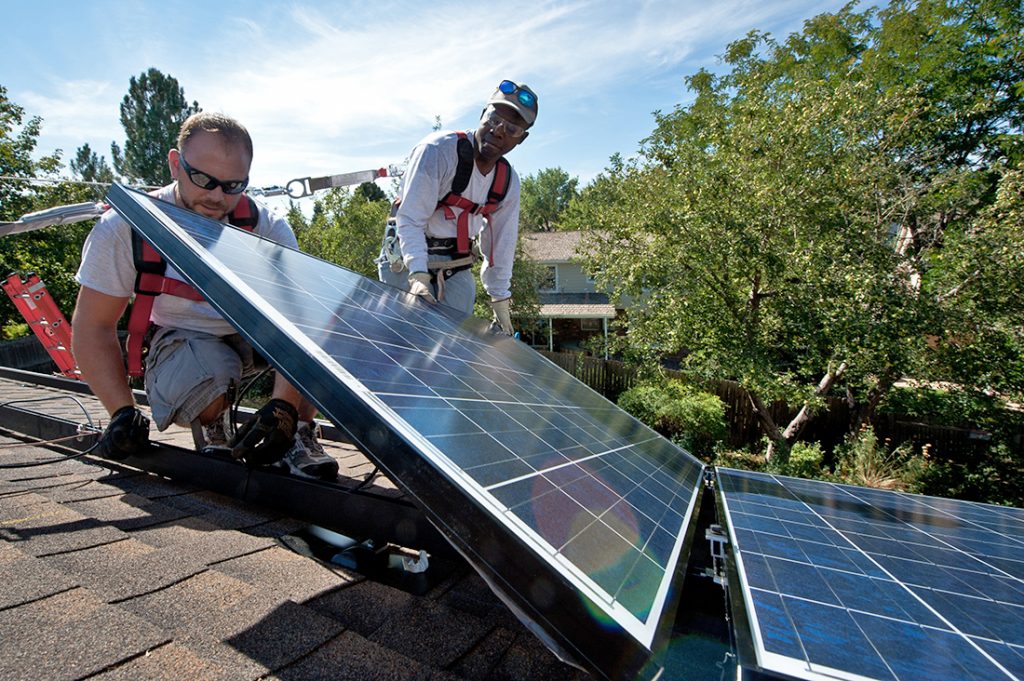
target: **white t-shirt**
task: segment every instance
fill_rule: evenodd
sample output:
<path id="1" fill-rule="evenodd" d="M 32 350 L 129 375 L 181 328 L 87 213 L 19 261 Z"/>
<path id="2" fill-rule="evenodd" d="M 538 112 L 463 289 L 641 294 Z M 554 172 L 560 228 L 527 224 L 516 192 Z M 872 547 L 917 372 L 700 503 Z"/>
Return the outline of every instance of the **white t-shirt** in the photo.
<path id="1" fill-rule="evenodd" d="M 91 231 L 84 244 L 81 264 L 75 277 L 79 284 L 107 295 L 124 298 L 133 295 L 136 277 L 132 247 L 131 226 L 112 209 L 105 213 Z M 204 301 L 195 301 L 162 293 L 155 298 L 150 319 L 157 325 L 198 331 L 220 336 L 237 332 L 213 307 Z M 284 218 L 271 213 L 265 206 L 256 203 L 260 213 L 254 233 L 286 246 L 297 248 L 296 236 Z M 156 197 L 174 203 L 174 183 L 158 190 Z M 168 264 L 164 276 L 180 280 L 184 279 Z"/>
<path id="2" fill-rule="evenodd" d="M 453 132 L 436 132 L 423 139 L 412 151 L 400 188 L 401 204 L 396 217 L 398 234 L 405 264 L 411 272 L 427 270 L 426 236 L 437 238 L 453 238 L 457 235 L 456 220 L 448 220 L 436 205 L 450 190 L 458 166 L 457 134 Z M 471 214 L 468 223 L 470 240 L 479 235 L 484 262 L 481 271 L 481 280 L 487 293 L 496 300 L 510 297 L 510 285 L 518 233 L 520 206 L 520 180 L 515 170 L 510 167 L 509 187 L 505 197 L 498 208 L 487 219 L 489 227 L 485 230 L 484 217 Z M 483 176 L 474 162 L 469 183 L 462 196 L 479 205 L 485 205 L 494 172 Z M 472 141 L 474 132 L 468 131 L 467 135 Z"/>

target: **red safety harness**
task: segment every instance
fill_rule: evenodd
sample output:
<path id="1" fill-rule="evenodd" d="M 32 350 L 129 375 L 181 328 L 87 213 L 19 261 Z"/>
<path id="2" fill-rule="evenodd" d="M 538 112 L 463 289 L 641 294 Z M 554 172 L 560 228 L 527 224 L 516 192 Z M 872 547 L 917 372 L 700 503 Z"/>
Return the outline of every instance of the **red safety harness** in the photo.
<path id="1" fill-rule="evenodd" d="M 134 290 L 136 294 L 127 325 L 128 337 L 126 344 L 128 368 L 128 375 L 140 378 L 143 374 L 143 358 L 145 354 L 145 344 L 151 324 L 150 316 L 156 295 L 167 294 L 195 301 L 204 301 L 203 297 L 195 288 L 183 281 L 165 277 L 166 263 L 159 254 L 133 230 L 132 235 L 133 258 L 137 274 Z M 251 232 L 256 228 L 259 218 L 258 207 L 250 197 L 244 195 L 228 218 L 229 224 Z"/>
<path id="2" fill-rule="evenodd" d="M 457 144 L 458 164 L 451 190 L 439 201 L 437 208 L 444 211 L 445 219 L 456 220 L 456 247 L 453 258 L 470 254 L 470 245 L 468 233 L 469 216 L 475 214 L 486 218 L 498 208 L 508 192 L 511 176 L 511 168 L 509 162 L 502 157 L 498 160 L 486 202 L 482 206 L 462 196 L 469 183 L 474 163 L 473 145 L 465 132 L 456 132 L 459 138 Z M 454 208 L 462 209 L 457 216 Z"/>

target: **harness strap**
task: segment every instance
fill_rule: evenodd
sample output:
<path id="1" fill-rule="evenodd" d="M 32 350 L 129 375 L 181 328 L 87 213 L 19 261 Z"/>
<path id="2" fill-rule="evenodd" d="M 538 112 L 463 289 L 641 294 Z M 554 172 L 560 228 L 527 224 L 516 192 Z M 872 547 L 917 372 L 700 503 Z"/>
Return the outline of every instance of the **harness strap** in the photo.
<path id="1" fill-rule="evenodd" d="M 437 300 L 440 301 L 444 300 L 445 290 L 445 281 L 458 273 L 468 269 L 473 265 L 476 259 L 476 253 L 471 254 L 460 258 L 449 260 L 428 260 L 427 264 L 428 272 L 431 278 L 431 282 L 435 284 L 437 288 Z"/>
<path id="2" fill-rule="evenodd" d="M 462 254 L 470 252 L 469 232 L 469 215 L 480 215 L 485 218 L 497 210 L 507 193 L 510 182 L 510 165 L 506 159 L 501 158 L 496 165 L 486 203 L 482 205 L 476 203 L 453 191 L 448 193 L 438 204 L 438 209 L 442 210 L 446 219 L 456 221 L 457 254 Z M 459 208 L 460 212 L 456 215 L 454 208 Z M 493 261 L 493 238 L 491 256 Z"/>
<path id="3" fill-rule="evenodd" d="M 198 302 L 206 300 L 195 288 L 183 281 L 165 277 L 166 263 L 155 249 L 142 239 L 138 233 L 132 230 L 133 259 L 137 273 L 134 290 L 136 294 L 127 324 L 128 335 L 126 346 L 128 376 L 140 378 L 143 374 L 143 360 L 147 334 L 149 330 L 152 310 L 156 296 L 164 293 Z M 259 216 L 258 207 L 250 197 L 243 196 L 229 216 L 229 224 L 251 232 L 258 226 Z"/>

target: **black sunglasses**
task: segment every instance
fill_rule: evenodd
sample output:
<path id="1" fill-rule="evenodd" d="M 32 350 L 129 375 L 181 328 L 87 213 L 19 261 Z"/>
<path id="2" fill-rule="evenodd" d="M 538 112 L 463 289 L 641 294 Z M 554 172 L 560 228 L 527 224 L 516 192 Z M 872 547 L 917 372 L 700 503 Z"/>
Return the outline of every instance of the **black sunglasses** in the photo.
<path id="1" fill-rule="evenodd" d="M 188 164 L 181 152 L 179 152 L 179 162 L 193 184 L 198 187 L 205 190 L 212 190 L 219 186 L 225 194 L 232 195 L 242 193 L 248 185 L 249 181 L 249 177 L 239 180 L 234 180 L 222 181 L 215 177 L 205 172 L 195 169 Z"/>

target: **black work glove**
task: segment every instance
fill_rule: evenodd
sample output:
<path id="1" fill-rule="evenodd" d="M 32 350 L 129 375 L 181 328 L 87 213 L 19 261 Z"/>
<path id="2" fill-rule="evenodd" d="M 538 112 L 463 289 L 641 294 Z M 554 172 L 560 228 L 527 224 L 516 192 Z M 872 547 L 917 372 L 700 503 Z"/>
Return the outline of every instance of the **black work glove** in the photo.
<path id="1" fill-rule="evenodd" d="M 294 443 L 298 417 L 297 410 L 289 403 L 280 399 L 272 399 L 257 411 L 252 418 L 240 427 L 231 442 L 231 453 L 234 458 L 242 460 L 251 465 L 267 465 L 277 462 L 287 453 Z"/>
<path id="2" fill-rule="evenodd" d="M 112 416 L 108 425 L 104 431 L 94 453 L 102 457 L 115 460 L 122 460 L 132 455 L 143 453 L 149 446 L 149 419 L 134 406 L 126 406 L 117 410 Z"/>

